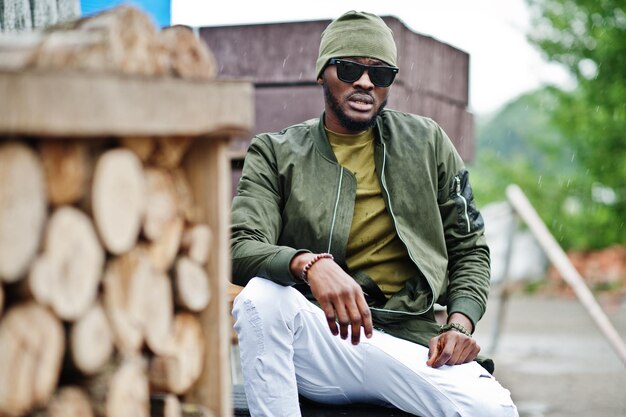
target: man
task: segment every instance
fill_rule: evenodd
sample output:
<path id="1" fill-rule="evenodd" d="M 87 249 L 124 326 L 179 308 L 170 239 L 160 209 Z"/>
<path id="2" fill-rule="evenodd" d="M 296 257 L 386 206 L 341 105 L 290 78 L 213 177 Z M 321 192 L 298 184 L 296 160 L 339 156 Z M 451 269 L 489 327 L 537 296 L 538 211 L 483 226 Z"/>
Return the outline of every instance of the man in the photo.
<path id="1" fill-rule="evenodd" d="M 246 392 L 251 416 L 299 416 L 298 395 L 329 404 L 360 403 L 387 404 L 420 416 L 518 416 L 509 393 L 489 374 L 490 361 L 476 362 L 479 348 L 471 335 L 485 308 L 489 286 L 489 253 L 483 234 L 483 220 L 476 209 L 464 164 L 441 128 L 431 119 L 384 109 L 396 72 L 396 46 L 391 31 L 378 16 L 361 12 L 349 12 L 332 22 L 322 35 L 316 71 L 325 96 L 325 109 L 321 118 L 287 128 L 279 133 L 257 135 L 250 145 L 232 212 L 233 282 L 246 287 L 233 302 Z M 448 323 L 442 327 L 435 322 L 433 303 L 447 303 Z"/>

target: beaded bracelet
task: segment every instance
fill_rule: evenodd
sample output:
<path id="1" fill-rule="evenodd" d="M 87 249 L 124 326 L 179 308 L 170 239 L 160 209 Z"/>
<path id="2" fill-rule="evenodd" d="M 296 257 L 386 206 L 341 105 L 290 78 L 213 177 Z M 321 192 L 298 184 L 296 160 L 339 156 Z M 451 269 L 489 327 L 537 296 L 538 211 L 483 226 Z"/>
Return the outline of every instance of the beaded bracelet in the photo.
<path id="1" fill-rule="evenodd" d="M 300 279 L 306 283 L 308 285 L 310 285 L 307 277 L 309 269 L 318 261 L 325 258 L 329 259 L 334 260 L 334 258 L 332 254 L 328 253 L 321 253 L 316 255 L 314 255 L 316 256 L 306 263 L 304 267 L 300 276 Z"/>
<path id="2" fill-rule="evenodd" d="M 446 332 L 450 330 L 454 330 L 459 332 L 469 337 L 472 337 L 471 333 L 462 325 L 458 323 L 452 322 L 454 323 L 449 323 L 441 326 L 440 330 L 439 330 L 438 334 L 441 334 Z"/>

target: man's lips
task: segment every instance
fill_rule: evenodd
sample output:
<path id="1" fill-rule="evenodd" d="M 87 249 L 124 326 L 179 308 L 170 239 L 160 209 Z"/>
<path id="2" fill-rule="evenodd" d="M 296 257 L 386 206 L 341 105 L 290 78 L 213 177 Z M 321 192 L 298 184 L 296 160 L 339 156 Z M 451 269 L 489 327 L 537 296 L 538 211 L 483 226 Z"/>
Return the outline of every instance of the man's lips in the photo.
<path id="1" fill-rule="evenodd" d="M 360 93 L 356 93 L 348 96 L 348 103 L 351 108 L 357 111 L 364 112 L 370 111 L 373 107 L 374 103 L 374 99 L 367 94 Z"/>

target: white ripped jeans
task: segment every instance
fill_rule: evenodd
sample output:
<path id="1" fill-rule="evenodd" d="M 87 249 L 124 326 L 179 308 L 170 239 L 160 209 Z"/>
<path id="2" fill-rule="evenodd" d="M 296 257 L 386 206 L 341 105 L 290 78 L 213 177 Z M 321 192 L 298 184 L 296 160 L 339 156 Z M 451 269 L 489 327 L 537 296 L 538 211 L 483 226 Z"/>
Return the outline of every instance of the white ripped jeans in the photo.
<path id="1" fill-rule="evenodd" d="M 428 348 L 375 330 L 372 338 L 368 339 L 362 334 L 360 345 L 355 346 L 330 332 L 324 313 L 292 287 L 284 287 L 262 278 L 253 278 L 234 301 L 235 329 L 238 335 L 246 396 L 252 417 L 300 417 L 298 394 L 317 402 L 331 404 L 363 403 L 386 404 L 423 417 L 499 417 L 518 416 L 517 410 L 510 397 L 510 393 L 476 362 L 434 369 L 426 365 Z"/>

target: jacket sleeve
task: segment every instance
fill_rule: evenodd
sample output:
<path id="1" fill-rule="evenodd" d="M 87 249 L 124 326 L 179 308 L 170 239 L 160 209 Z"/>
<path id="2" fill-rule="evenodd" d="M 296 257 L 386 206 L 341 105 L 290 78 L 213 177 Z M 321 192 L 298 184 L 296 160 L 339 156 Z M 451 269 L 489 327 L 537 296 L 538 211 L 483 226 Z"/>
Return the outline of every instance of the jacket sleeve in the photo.
<path id="1" fill-rule="evenodd" d="M 292 258 L 301 251 L 288 247 L 276 245 L 282 228 L 282 220 L 281 216 L 284 196 L 282 194 L 274 150 L 267 142 L 256 136 L 252 141 L 244 162 L 242 176 L 238 186 L 238 191 L 233 201 L 231 212 L 232 282 L 238 285 L 245 286 L 250 279 L 257 276 L 269 279 L 282 285 L 294 285 L 296 281 L 289 268 Z"/>
<path id="2" fill-rule="evenodd" d="M 484 221 L 476 206 L 469 179 L 469 174 L 452 143 L 443 130 L 439 128 L 437 145 L 438 165 L 438 202 L 443 225 L 448 255 L 448 283 L 446 291 L 447 295 L 448 315 L 459 311 L 472 321 L 474 328 L 485 312 L 490 285 L 490 255 L 484 234 Z"/>

